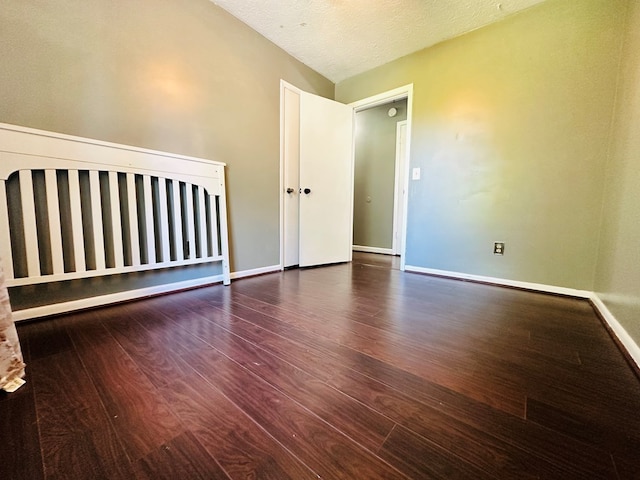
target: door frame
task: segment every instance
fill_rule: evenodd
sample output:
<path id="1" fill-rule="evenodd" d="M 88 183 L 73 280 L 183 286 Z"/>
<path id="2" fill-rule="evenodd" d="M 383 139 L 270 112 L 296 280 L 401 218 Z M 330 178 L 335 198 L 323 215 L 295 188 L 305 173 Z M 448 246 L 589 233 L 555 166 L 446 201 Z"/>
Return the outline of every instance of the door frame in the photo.
<path id="1" fill-rule="evenodd" d="M 400 270 L 405 271 L 406 243 L 406 235 L 408 200 L 409 175 L 411 144 L 412 126 L 413 85 L 409 84 L 397 88 L 350 103 L 356 113 L 363 110 L 382 105 L 398 100 L 407 99 L 406 137 L 405 152 L 405 160 L 402 174 L 402 183 L 404 192 L 402 210 L 401 248 L 400 255 Z M 352 163 L 355 165 L 355 148 Z"/>
<path id="2" fill-rule="evenodd" d="M 396 122 L 396 152 L 394 174 L 394 208 L 392 232 L 393 232 L 392 247 L 392 251 L 393 255 L 401 255 L 403 247 L 402 229 L 403 223 L 404 203 L 403 198 L 406 191 L 404 188 L 404 178 L 405 166 L 408 159 L 406 146 L 408 134 L 407 124 L 407 120 Z M 404 148 L 401 147 L 404 141 Z"/>

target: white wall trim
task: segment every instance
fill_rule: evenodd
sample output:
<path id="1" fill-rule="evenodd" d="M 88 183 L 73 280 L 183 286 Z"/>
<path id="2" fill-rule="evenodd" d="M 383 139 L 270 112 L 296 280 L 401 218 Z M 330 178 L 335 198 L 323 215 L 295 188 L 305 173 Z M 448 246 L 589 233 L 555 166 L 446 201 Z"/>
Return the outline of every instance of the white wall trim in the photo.
<path id="1" fill-rule="evenodd" d="M 404 207 L 405 203 L 404 198 L 406 194 L 404 176 L 407 169 L 406 165 L 408 161 L 406 147 L 408 136 L 408 124 L 407 120 L 396 122 L 396 146 L 394 166 L 394 205 L 392 235 L 393 233 L 392 246 L 393 254 L 402 255 L 404 238 L 403 233 Z"/>
<path id="2" fill-rule="evenodd" d="M 603 318 L 609 326 L 622 345 L 636 364 L 637 368 L 640 369 L 640 347 L 633 339 L 615 317 L 596 293 L 591 293 L 590 300 L 593 306 Z"/>
<path id="3" fill-rule="evenodd" d="M 459 279 L 512 287 L 555 294 L 564 295 L 588 299 L 592 298 L 592 292 L 584 290 L 580 290 L 543 284 L 519 281 L 501 278 L 476 275 L 421 267 L 416 266 L 406 265 L 405 268 L 407 272 L 421 273 L 438 276 L 449 277 Z"/>
<path id="4" fill-rule="evenodd" d="M 565 295 L 581 298 L 588 299 L 595 310 L 600 314 L 620 343 L 636 365 L 636 368 L 640 370 L 640 347 L 615 317 L 596 293 L 590 291 L 573 289 L 543 284 L 517 281 L 500 278 L 468 274 L 457 272 L 449 271 L 406 265 L 405 269 L 408 272 L 420 273 L 464 280 L 468 280 L 492 284 L 519 288 L 547 293 Z"/>
<path id="5" fill-rule="evenodd" d="M 350 103 L 349 105 L 353 107 L 356 112 L 362 110 L 375 107 L 381 105 L 397 100 L 407 98 L 408 94 L 413 91 L 413 84 L 409 84 L 397 88 Z"/>
<path id="6" fill-rule="evenodd" d="M 369 253 L 382 254 L 389 255 L 393 255 L 393 249 L 367 246 L 353 245 L 351 250 L 355 251 Z"/>
<path id="7" fill-rule="evenodd" d="M 70 141 L 82 144 L 95 145 L 115 149 L 172 158 L 174 158 L 207 164 L 215 164 L 225 166 L 227 165 L 223 162 L 180 154 L 121 144 L 60 133 L 36 129 L 12 124 L 0 123 L 0 130 L 12 131 L 47 138 Z"/>
<path id="8" fill-rule="evenodd" d="M 14 311 L 13 316 L 14 321 L 19 321 L 65 313 L 131 300 L 195 287 L 209 285 L 223 282 L 223 274 L 205 277 L 167 284 L 110 294 L 41 306 Z"/>
<path id="9" fill-rule="evenodd" d="M 278 272 L 282 270 L 282 267 L 279 263 L 278 265 L 274 265 L 256 268 L 254 269 L 239 271 L 231 273 L 231 279 L 237 279 L 265 274 L 270 273 Z"/>

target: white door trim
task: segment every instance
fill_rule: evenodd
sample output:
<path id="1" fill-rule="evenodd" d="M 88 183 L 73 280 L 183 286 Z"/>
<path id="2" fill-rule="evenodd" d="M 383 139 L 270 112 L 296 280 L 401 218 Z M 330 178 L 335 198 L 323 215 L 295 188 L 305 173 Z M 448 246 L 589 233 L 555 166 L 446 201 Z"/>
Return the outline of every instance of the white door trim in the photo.
<path id="1" fill-rule="evenodd" d="M 404 169 L 402 173 L 404 190 L 407 194 L 403 196 L 401 244 L 401 253 L 400 270 L 405 270 L 406 244 L 406 231 L 407 219 L 409 175 L 411 144 L 412 122 L 413 84 L 409 84 L 404 86 L 350 103 L 356 113 L 359 111 L 388 103 L 396 100 L 407 99 L 407 121 L 406 154 Z M 352 163 L 355 164 L 355 157 Z"/>
<path id="2" fill-rule="evenodd" d="M 401 255 L 403 250 L 402 228 L 402 224 L 404 200 L 403 197 L 406 192 L 404 189 L 404 180 L 403 176 L 405 169 L 405 165 L 407 162 L 406 148 L 407 130 L 407 121 L 403 120 L 396 123 L 396 151 L 394 175 L 394 201 L 393 224 L 392 230 L 393 234 L 392 243 L 392 253 L 395 255 Z"/>

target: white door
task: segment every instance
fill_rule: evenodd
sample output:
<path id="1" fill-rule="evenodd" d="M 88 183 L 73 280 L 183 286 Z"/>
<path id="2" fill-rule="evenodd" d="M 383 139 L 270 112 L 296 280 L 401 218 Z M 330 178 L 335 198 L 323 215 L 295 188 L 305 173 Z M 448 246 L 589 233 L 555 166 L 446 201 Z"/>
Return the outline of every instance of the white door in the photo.
<path id="1" fill-rule="evenodd" d="M 283 185 L 284 189 L 282 205 L 284 222 L 282 259 L 284 268 L 299 266 L 299 166 L 300 114 L 300 93 L 285 87 L 282 92 L 283 98 L 283 103 L 281 124 L 282 132 L 283 176 Z"/>
<path id="2" fill-rule="evenodd" d="M 300 98 L 300 211 L 299 218 L 300 250 L 300 267 L 351 261 L 352 246 L 353 190 L 353 108 L 325 98 L 302 92 Z"/>
<path id="3" fill-rule="evenodd" d="M 315 95 L 285 87 L 283 91 L 283 183 L 283 264 L 284 268 L 297 264 L 302 267 L 351 261 L 353 198 L 353 108 Z M 297 236 L 299 244 L 293 245 Z M 298 179 L 294 178 L 297 169 Z M 299 214 L 295 218 L 296 208 Z"/>

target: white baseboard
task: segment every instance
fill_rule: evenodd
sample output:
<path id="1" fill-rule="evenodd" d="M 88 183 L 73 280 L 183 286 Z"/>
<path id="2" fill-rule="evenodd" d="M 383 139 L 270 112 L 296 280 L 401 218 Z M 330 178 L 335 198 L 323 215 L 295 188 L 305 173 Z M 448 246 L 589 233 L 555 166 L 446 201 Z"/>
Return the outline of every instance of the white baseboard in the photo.
<path id="1" fill-rule="evenodd" d="M 231 279 L 237 279 L 254 276 L 281 271 L 282 269 L 280 265 L 270 265 L 272 266 L 261 267 L 253 269 L 234 272 L 231 273 Z"/>
<path id="2" fill-rule="evenodd" d="M 405 265 L 405 271 L 459 279 L 468 280 L 485 283 L 493 284 L 549 293 L 571 296 L 581 298 L 591 298 L 592 292 L 584 290 L 580 290 L 543 284 L 518 281 L 501 278 L 476 275 L 457 272 L 440 270 L 414 266 L 409 265 Z"/>
<path id="3" fill-rule="evenodd" d="M 627 332 L 596 293 L 592 293 L 590 299 L 594 307 L 600 314 L 609 326 L 619 341 L 627 351 L 640 370 L 640 347 Z"/>
<path id="4" fill-rule="evenodd" d="M 14 321 L 21 321 L 65 313 L 117 303 L 160 294 L 223 282 L 223 274 L 211 276 L 139 289 L 64 302 L 19 310 L 13 312 Z M 231 278 L 236 279 L 280 271 L 280 265 L 275 265 L 231 273 Z"/>
<path id="5" fill-rule="evenodd" d="M 393 255 L 393 250 L 388 248 L 373 247 L 367 246 L 353 245 L 351 250 L 361 252 L 370 253 L 390 255 Z"/>
<path id="6" fill-rule="evenodd" d="M 557 294 L 589 299 L 594 307 L 606 322 L 623 347 L 628 353 L 636 365 L 640 370 L 640 347 L 627 332 L 596 293 L 588 291 L 535 283 L 517 281 L 506 279 L 461 273 L 421 267 L 406 265 L 404 269 L 408 272 L 421 273 L 438 276 L 475 281 L 492 284 L 519 288 L 548 293 Z"/>
<path id="7" fill-rule="evenodd" d="M 13 312 L 13 317 L 14 321 L 19 321 L 37 318 L 101 306 L 175 291 L 223 282 L 223 274 L 217 275 L 150 287 L 87 298 L 19 310 Z"/>

